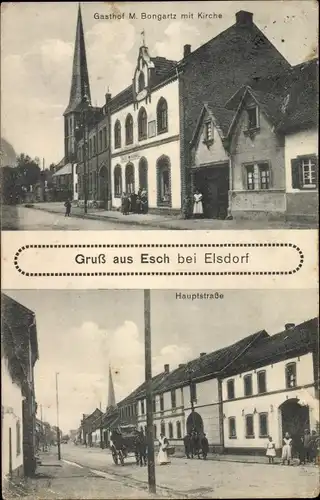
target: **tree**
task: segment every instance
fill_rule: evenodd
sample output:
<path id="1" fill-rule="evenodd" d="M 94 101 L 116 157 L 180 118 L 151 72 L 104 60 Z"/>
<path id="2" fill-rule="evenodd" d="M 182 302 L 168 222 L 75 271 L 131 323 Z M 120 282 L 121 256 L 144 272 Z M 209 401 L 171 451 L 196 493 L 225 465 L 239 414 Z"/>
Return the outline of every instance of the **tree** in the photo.
<path id="1" fill-rule="evenodd" d="M 17 168 L 16 166 L 17 174 L 17 182 L 19 185 L 29 191 L 31 185 L 32 187 L 39 182 L 40 178 L 40 174 L 41 170 L 36 160 L 32 160 L 30 156 L 23 153 L 17 157 Z"/>

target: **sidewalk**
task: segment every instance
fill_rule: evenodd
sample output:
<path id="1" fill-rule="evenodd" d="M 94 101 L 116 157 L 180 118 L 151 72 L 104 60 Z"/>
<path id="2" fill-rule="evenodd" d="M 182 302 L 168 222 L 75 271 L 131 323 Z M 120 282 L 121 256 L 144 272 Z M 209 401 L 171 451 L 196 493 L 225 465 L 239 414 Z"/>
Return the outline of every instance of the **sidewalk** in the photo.
<path id="1" fill-rule="evenodd" d="M 108 211 L 108 210 L 88 208 L 88 214 L 84 214 L 84 209 L 79 207 L 73 206 L 71 212 L 71 217 L 76 217 L 85 219 L 102 220 L 110 221 L 128 224 L 135 226 L 143 225 L 151 227 L 173 230 L 234 230 L 257 229 L 271 229 L 294 228 L 317 228 L 317 223 L 307 222 L 271 221 L 273 220 L 242 220 L 194 219 L 183 220 L 180 215 L 165 215 L 149 213 L 147 214 L 134 214 L 124 215 L 120 212 L 115 210 Z M 51 213 L 64 214 L 65 210 L 64 206 L 62 202 L 50 202 L 46 203 L 42 202 L 38 203 L 25 205 L 29 208 L 46 211 Z"/>

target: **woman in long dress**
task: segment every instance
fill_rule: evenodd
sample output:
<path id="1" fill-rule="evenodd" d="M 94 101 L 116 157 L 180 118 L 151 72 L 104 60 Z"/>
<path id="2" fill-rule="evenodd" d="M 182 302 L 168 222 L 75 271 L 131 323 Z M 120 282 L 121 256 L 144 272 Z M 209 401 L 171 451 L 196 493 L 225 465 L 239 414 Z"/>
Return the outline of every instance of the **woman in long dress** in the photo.
<path id="1" fill-rule="evenodd" d="M 203 197 L 199 190 L 197 189 L 194 194 L 194 197 L 193 214 L 195 217 L 204 215 L 203 214 L 203 204 L 202 199 Z"/>
<path id="2" fill-rule="evenodd" d="M 167 450 L 169 443 L 166 437 L 161 432 L 159 440 L 159 444 L 158 461 L 159 465 L 169 464 L 170 463 L 170 459 L 169 461 Z"/>
<path id="3" fill-rule="evenodd" d="M 282 462 L 283 466 L 286 460 L 289 466 L 290 465 L 290 461 L 292 457 L 292 438 L 291 438 L 289 433 L 287 431 L 283 440 L 282 457 Z"/>

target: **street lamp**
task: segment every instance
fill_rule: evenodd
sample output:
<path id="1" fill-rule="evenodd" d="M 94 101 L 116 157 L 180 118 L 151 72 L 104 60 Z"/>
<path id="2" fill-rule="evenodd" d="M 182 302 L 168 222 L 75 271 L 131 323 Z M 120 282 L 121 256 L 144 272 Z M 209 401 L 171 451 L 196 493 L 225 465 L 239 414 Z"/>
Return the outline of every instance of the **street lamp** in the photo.
<path id="1" fill-rule="evenodd" d="M 61 449 L 60 436 L 59 417 L 59 401 L 58 382 L 58 377 L 59 373 L 56 372 L 56 401 L 57 421 L 57 438 L 58 456 L 58 460 L 61 460 Z"/>
<path id="2" fill-rule="evenodd" d="M 83 163 L 84 167 L 83 172 L 83 182 L 84 204 L 84 213 L 87 214 L 88 197 L 87 186 L 87 172 L 88 150 L 88 129 L 89 113 L 91 108 L 91 104 L 87 95 L 85 94 L 83 97 L 81 104 L 78 108 L 80 112 L 80 120 L 76 127 L 77 132 L 81 132 L 84 144 L 83 151 Z"/>

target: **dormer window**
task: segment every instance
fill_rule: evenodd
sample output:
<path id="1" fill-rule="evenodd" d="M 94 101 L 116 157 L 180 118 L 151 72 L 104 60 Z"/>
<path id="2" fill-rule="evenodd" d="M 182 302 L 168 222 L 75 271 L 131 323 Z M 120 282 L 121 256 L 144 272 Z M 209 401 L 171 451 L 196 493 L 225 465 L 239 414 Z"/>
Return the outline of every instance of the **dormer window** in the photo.
<path id="1" fill-rule="evenodd" d="M 145 87 L 145 77 L 143 71 L 141 71 L 138 78 L 138 92 L 141 92 Z"/>
<path id="2" fill-rule="evenodd" d="M 259 122 L 259 110 L 258 106 L 251 106 L 247 108 L 247 130 L 254 130 L 258 129 L 260 125 Z"/>
<path id="3" fill-rule="evenodd" d="M 213 142 L 213 126 L 212 121 L 206 121 L 204 125 L 204 138 L 203 142 L 208 145 L 212 144 Z"/>

